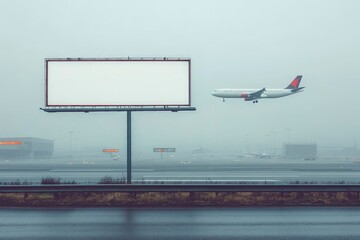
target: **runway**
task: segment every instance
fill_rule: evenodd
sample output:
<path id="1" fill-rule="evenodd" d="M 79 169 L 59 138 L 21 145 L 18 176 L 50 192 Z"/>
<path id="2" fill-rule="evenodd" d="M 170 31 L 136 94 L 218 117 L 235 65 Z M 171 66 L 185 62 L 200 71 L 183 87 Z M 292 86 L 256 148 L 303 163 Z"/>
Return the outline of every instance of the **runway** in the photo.
<path id="1" fill-rule="evenodd" d="M 181 182 L 238 182 L 261 183 L 265 182 L 282 183 L 307 182 L 320 183 L 360 183 L 360 165 L 356 160 L 342 159 L 318 159 L 314 161 L 297 160 L 289 159 L 266 159 L 227 157 L 201 157 L 196 158 L 189 156 L 178 156 L 175 158 L 161 160 L 157 159 L 140 157 L 133 158 L 132 176 L 134 181 L 150 182 L 155 181 L 172 182 L 176 181 Z M 70 181 L 74 180 L 78 183 L 95 183 L 105 176 L 116 178 L 126 178 L 126 160 L 122 160 L 114 161 L 107 157 L 77 157 L 65 158 L 42 159 L 4 160 L 0 160 L 0 181 L 4 183 L 18 180 L 36 183 L 40 182 L 43 177 L 52 177 L 61 178 L 62 181 Z"/>

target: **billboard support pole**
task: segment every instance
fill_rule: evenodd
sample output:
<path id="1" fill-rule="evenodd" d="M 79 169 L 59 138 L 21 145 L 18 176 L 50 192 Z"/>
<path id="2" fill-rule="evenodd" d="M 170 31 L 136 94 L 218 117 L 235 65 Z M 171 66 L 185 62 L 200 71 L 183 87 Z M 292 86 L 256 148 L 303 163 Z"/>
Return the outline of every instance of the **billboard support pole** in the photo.
<path id="1" fill-rule="evenodd" d="M 131 111 L 127 111 L 127 184 L 131 184 Z"/>
<path id="2" fill-rule="evenodd" d="M 91 108 L 87 107 L 53 107 L 39 108 L 42 110 L 49 113 L 66 112 L 82 112 L 86 113 L 93 112 L 127 112 L 127 176 L 126 183 L 131 185 L 132 179 L 132 171 L 131 160 L 132 156 L 131 149 L 132 142 L 131 133 L 131 112 L 136 111 L 146 112 L 159 111 L 177 112 L 182 111 L 195 111 L 197 108 L 188 106 L 180 107 L 169 107 L 162 107 L 106 107 L 96 107 Z M 161 159 L 163 159 L 163 154 L 161 151 Z M 174 150 L 170 152 L 174 152 Z"/>

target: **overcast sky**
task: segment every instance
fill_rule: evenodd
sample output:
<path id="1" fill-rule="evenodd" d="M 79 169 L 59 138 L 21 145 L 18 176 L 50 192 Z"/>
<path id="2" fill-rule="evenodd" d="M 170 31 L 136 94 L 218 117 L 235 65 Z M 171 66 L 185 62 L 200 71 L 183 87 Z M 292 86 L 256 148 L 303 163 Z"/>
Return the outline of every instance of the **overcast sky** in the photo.
<path id="1" fill-rule="evenodd" d="M 192 61 L 192 105 L 197 108 L 197 112 L 160 113 L 133 112 L 133 150 L 147 150 L 157 146 L 174 147 L 185 150 L 200 147 L 209 149 L 242 151 L 276 145 L 279 149 L 288 139 L 290 133 L 291 142 L 316 143 L 320 146 L 353 146 L 356 138 L 360 142 L 360 93 L 360 1 L 304 0 L 300 1 L 282 0 L 215 1 L 187 0 L 176 1 L 162 0 L 112 0 L 54 0 L 0 0 L 0 81 L 1 137 L 38 137 L 55 139 L 57 149 L 67 149 L 71 135 L 74 150 L 95 146 L 118 147 L 125 152 L 126 140 L 126 113 L 65 113 L 49 114 L 39 110 L 44 104 L 44 58 L 77 57 L 190 57 Z M 284 98 L 259 100 L 258 105 L 238 99 L 230 99 L 224 103 L 210 94 L 214 88 L 285 88 L 296 75 L 303 75 L 302 86 L 306 87 L 303 93 Z"/>

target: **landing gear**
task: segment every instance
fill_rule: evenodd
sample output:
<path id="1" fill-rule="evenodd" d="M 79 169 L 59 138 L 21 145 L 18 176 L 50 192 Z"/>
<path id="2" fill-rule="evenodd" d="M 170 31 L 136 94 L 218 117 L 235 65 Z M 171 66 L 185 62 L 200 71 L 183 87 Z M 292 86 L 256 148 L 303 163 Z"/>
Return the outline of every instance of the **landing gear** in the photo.
<path id="1" fill-rule="evenodd" d="M 223 102 L 225 102 L 225 98 L 223 98 Z"/>
<path id="2" fill-rule="evenodd" d="M 258 100 L 254 100 L 253 103 L 258 103 Z"/>

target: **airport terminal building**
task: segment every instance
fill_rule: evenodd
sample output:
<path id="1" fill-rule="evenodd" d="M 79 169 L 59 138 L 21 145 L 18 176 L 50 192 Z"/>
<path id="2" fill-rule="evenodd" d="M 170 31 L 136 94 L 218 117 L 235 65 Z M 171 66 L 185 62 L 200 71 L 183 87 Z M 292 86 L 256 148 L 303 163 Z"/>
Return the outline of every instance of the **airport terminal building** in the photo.
<path id="1" fill-rule="evenodd" d="M 296 159 L 315 160 L 317 157 L 317 145 L 315 144 L 284 144 L 284 156 L 289 159 Z"/>
<path id="2" fill-rule="evenodd" d="M 38 138 L 28 137 L 20 137 L 16 138 L 0 138 L 0 158 L 3 159 L 29 158 L 44 158 L 53 156 L 54 145 L 54 141 L 52 140 Z"/>

